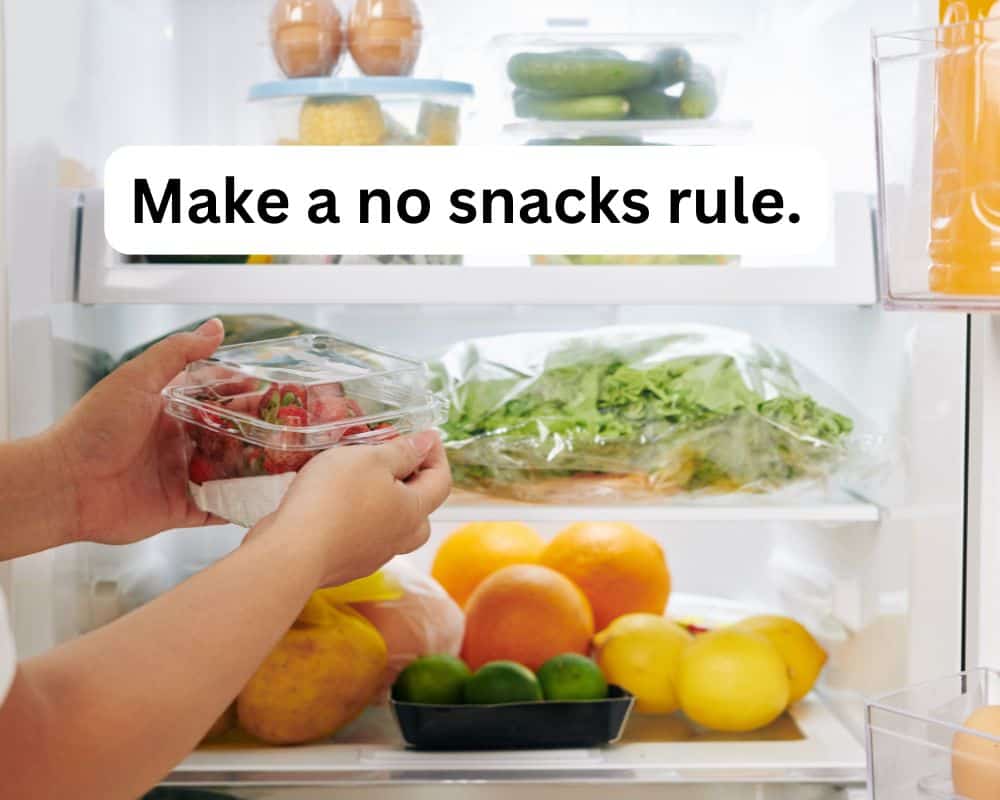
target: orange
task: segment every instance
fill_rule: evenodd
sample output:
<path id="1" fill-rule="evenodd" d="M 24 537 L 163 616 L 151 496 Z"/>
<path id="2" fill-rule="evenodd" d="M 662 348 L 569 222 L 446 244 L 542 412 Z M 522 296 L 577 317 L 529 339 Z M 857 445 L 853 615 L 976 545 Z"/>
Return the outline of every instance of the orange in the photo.
<path id="1" fill-rule="evenodd" d="M 545 545 L 544 541 L 533 528 L 518 522 L 474 522 L 461 527 L 448 536 L 438 549 L 431 570 L 432 575 L 460 606 L 464 606 L 469 596 L 481 581 L 500 568 L 513 564 L 536 563 Z"/>
<path id="2" fill-rule="evenodd" d="M 574 523 L 559 533 L 543 551 L 540 563 L 566 576 L 582 589 L 591 604 L 597 629 L 602 630 L 618 617 L 628 613 L 642 612 L 660 614 L 665 610 L 670 590 L 670 574 L 662 548 L 654 539 L 626 522 Z"/>
<path id="3" fill-rule="evenodd" d="M 512 660 L 534 670 L 556 655 L 570 652 L 587 654 L 594 631 L 593 616 L 586 597 L 570 580 L 551 569 L 537 565 L 523 564 L 504 567 L 483 580 L 470 597 L 466 606 L 466 625 L 462 656 L 472 670 L 477 669 L 485 663 L 496 660 Z"/>

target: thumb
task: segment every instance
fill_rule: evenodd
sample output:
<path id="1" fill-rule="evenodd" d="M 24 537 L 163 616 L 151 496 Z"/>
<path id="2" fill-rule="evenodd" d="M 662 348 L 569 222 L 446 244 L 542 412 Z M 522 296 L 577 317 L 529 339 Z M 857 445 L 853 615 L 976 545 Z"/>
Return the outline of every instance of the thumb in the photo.
<path id="1" fill-rule="evenodd" d="M 426 431 L 421 433 L 396 439 L 381 445 L 376 445 L 380 456 L 395 478 L 402 480 L 412 475 L 421 465 L 428 454 L 439 440 L 439 436 L 436 431 Z"/>
<path id="2" fill-rule="evenodd" d="M 222 343 L 224 332 L 223 323 L 216 318 L 205 321 L 196 331 L 174 334 L 159 342 L 129 362 L 126 366 L 135 385 L 152 393 L 159 392 L 191 362 L 210 356 Z"/>

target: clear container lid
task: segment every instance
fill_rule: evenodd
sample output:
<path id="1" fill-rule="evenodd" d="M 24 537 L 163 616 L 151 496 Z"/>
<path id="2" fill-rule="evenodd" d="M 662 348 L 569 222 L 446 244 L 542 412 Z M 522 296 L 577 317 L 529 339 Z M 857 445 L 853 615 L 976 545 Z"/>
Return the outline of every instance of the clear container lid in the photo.
<path id="1" fill-rule="evenodd" d="M 306 77 L 260 83 L 251 87 L 249 97 L 250 101 L 269 100 L 287 98 L 316 98 L 346 96 L 370 96 L 419 99 L 429 97 L 449 97 L 456 101 L 473 97 L 474 91 L 472 84 L 458 81 L 401 77 L 359 77 L 347 78 L 325 77 Z"/>
<path id="2" fill-rule="evenodd" d="M 180 383 L 164 389 L 168 414 L 191 425 L 232 436 L 250 444 L 285 450 L 319 450 L 338 444 L 373 442 L 434 426 L 442 419 L 443 403 L 428 389 L 428 373 L 423 363 L 324 334 L 310 334 L 220 348 L 213 357 L 189 364 Z"/>

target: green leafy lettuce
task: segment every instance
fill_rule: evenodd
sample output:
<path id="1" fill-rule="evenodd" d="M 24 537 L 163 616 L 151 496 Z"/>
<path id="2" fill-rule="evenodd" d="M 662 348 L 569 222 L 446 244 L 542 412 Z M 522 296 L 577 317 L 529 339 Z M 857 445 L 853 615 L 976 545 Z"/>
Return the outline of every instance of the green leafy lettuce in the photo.
<path id="1" fill-rule="evenodd" d="M 518 352 L 519 347 L 531 348 L 531 336 L 467 343 L 452 350 L 435 369 L 440 386 L 449 394 L 450 412 L 443 429 L 457 485 L 503 492 L 504 485 L 578 475 L 630 476 L 661 492 L 766 490 L 784 483 L 823 474 L 843 452 L 845 440 L 854 427 L 851 418 L 823 406 L 801 390 L 783 355 L 751 343 L 748 337 L 728 331 L 716 349 L 712 347 L 714 329 L 692 328 L 679 334 L 616 335 L 615 329 L 553 342 L 550 334 L 537 353 Z M 510 352 L 510 358 L 497 358 L 497 352 Z"/>

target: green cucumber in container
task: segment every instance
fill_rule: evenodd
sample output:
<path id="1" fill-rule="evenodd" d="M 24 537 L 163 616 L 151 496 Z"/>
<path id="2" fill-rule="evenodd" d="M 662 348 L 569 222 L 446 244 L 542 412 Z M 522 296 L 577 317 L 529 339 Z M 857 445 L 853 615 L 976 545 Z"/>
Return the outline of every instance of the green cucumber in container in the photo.
<path id="1" fill-rule="evenodd" d="M 679 106 L 682 117 L 689 119 L 702 119 L 710 117 L 715 111 L 718 105 L 718 94 L 714 77 L 708 69 L 696 64 L 686 82 L 679 100 Z"/>
<path id="2" fill-rule="evenodd" d="M 514 99 L 515 112 L 518 117 L 535 119 L 568 121 L 579 120 L 621 120 L 629 115 L 629 101 L 622 95 L 606 95 L 566 98 L 548 97 L 525 93 L 518 93 Z"/>
<path id="3" fill-rule="evenodd" d="M 628 94 L 628 99 L 630 107 L 630 116 L 637 119 L 648 119 L 652 120 L 681 118 L 680 103 L 679 97 L 669 95 L 659 88 L 644 88 Z"/>
<path id="4" fill-rule="evenodd" d="M 572 51 L 559 53 L 518 53 L 511 57 L 507 65 L 508 78 L 518 87 L 534 92 L 561 97 L 574 97 L 598 95 L 608 95 L 633 89 L 649 84 L 652 80 L 655 72 L 653 65 L 606 54 Z"/>
<path id="5" fill-rule="evenodd" d="M 654 85 L 666 88 L 682 82 L 688 79 L 692 65 L 692 60 L 689 52 L 683 47 L 672 46 L 664 48 L 657 52 L 652 61 L 655 68 L 655 76 L 653 80 Z"/>

